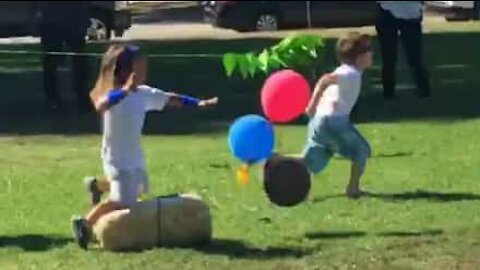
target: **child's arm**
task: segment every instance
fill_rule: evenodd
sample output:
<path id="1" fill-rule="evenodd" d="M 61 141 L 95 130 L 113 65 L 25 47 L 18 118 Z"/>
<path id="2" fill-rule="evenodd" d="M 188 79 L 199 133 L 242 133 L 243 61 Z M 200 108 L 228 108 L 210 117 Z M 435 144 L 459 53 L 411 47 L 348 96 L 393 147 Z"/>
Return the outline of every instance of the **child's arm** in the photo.
<path id="1" fill-rule="evenodd" d="M 127 91 L 123 89 L 112 89 L 107 93 L 101 96 L 97 97 L 92 97 L 93 102 L 95 110 L 100 113 L 102 113 L 106 111 L 110 108 L 117 104 L 122 100 L 128 95 L 128 91 Z"/>
<path id="2" fill-rule="evenodd" d="M 174 107 L 178 108 L 187 107 L 207 107 L 212 106 L 218 104 L 218 97 L 211 98 L 206 100 L 203 100 L 185 95 L 182 95 L 174 93 L 168 93 L 169 99 L 168 105 Z"/>
<path id="3" fill-rule="evenodd" d="M 326 88 L 332 84 L 336 83 L 337 78 L 335 74 L 331 73 L 323 75 L 317 83 L 314 92 L 306 109 L 306 114 L 310 117 L 314 116 L 315 115 L 318 104 Z"/>
<path id="4" fill-rule="evenodd" d="M 132 73 L 129 78 L 125 84 L 122 88 L 113 89 L 102 95 L 96 95 L 94 91 L 90 96 L 93 102 L 94 107 L 97 112 L 102 113 L 106 111 L 110 108 L 117 104 L 125 98 L 133 88 L 134 74 Z"/>
<path id="5" fill-rule="evenodd" d="M 161 111 L 167 106 L 179 108 L 186 107 L 196 107 L 203 108 L 218 104 L 218 99 L 217 97 L 205 100 L 201 100 L 196 98 L 185 95 L 169 92 L 165 92 L 159 89 L 145 85 L 139 87 L 140 91 L 146 95 L 147 95 L 146 111 Z"/>

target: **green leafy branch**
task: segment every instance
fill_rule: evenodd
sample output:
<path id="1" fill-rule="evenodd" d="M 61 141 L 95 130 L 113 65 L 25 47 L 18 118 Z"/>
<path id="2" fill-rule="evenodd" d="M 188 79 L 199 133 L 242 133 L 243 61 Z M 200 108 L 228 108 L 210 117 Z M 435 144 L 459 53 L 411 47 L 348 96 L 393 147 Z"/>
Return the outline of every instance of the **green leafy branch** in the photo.
<path id="1" fill-rule="evenodd" d="M 243 79 L 254 76 L 259 73 L 267 74 L 274 70 L 281 68 L 289 68 L 296 69 L 306 67 L 311 65 L 317 60 L 320 53 L 324 46 L 324 42 L 320 36 L 310 35 L 299 35 L 288 37 L 284 39 L 276 45 L 265 49 L 260 54 L 248 53 L 243 54 L 233 53 L 226 53 L 223 57 L 223 65 L 228 77 L 231 77 L 236 71 L 239 72 Z"/>

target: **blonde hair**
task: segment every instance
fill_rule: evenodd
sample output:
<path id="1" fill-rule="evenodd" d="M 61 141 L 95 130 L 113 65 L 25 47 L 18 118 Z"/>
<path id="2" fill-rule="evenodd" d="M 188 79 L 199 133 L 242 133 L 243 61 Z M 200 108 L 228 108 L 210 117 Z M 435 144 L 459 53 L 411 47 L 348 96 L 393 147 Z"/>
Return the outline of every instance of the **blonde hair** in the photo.
<path id="1" fill-rule="evenodd" d="M 125 46 L 119 45 L 113 45 L 103 55 L 98 76 L 94 88 L 91 90 L 90 95 L 92 101 L 98 97 L 103 95 L 109 90 L 115 87 L 116 78 L 115 77 L 115 72 L 117 60 L 118 57 L 121 53 L 124 50 Z"/>
<path id="2" fill-rule="evenodd" d="M 350 64 L 354 64 L 358 56 L 371 50 L 370 36 L 366 34 L 361 34 L 357 32 L 351 32 L 345 37 L 341 38 L 338 42 L 336 46 L 336 51 L 337 57 L 340 62 Z"/>

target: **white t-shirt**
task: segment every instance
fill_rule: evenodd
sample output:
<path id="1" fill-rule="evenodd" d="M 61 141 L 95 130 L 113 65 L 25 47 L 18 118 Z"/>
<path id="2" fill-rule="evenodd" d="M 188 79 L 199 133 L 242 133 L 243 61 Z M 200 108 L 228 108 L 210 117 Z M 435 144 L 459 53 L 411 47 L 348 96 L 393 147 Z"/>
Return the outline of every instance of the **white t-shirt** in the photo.
<path id="1" fill-rule="evenodd" d="M 362 78 L 362 74 L 358 69 L 351 65 L 343 64 L 336 69 L 333 73 L 337 78 L 337 83 L 329 86 L 324 92 L 319 102 L 317 109 L 316 114 L 322 116 L 348 116 L 356 103 L 360 93 Z"/>
<path id="2" fill-rule="evenodd" d="M 421 1 L 377 1 L 380 5 L 383 10 L 390 11 L 395 18 L 400 19 L 408 20 L 415 19 L 419 19 L 422 17 L 423 7 Z"/>
<path id="3" fill-rule="evenodd" d="M 146 85 L 138 86 L 137 91 L 131 93 L 118 104 L 110 108 L 104 113 L 103 120 L 102 160 L 118 169 L 122 169 L 126 170 L 142 168 L 145 166 L 144 156 L 141 146 L 141 138 L 146 112 L 154 110 L 162 111 L 169 101 L 169 96 L 163 91 Z"/>

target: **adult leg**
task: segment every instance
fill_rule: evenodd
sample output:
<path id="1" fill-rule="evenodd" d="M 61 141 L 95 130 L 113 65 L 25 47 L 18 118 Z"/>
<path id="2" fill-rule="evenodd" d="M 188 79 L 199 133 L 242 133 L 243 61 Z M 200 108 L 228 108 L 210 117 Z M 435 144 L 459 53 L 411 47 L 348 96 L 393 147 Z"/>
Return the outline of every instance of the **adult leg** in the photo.
<path id="1" fill-rule="evenodd" d="M 76 93 L 77 98 L 77 102 L 78 108 L 80 112 L 88 112 L 91 110 L 91 106 L 88 91 L 88 57 L 83 55 L 75 55 L 72 57 L 73 61 L 73 67 L 74 89 Z M 71 31 L 67 41 L 68 46 L 70 51 L 74 53 L 84 53 L 86 43 L 85 39 L 86 33 L 83 31 Z"/>
<path id="2" fill-rule="evenodd" d="M 473 13 L 474 11 L 473 17 L 475 20 L 479 20 L 480 18 L 480 1 L 474 1 L 474 6 Z"/>
<path id="3" fill-rule="evenodd" d="M 395 84 L 396 76 L 395 78 L 397 55 L 397 46 L 398 34 L 397 21 L 389 11 L 385 11 L 378 6 L 378 10 L 376 22 L 376 29 L 378 37 L 382 59 L 382 81 L 384 98 L 389 99 L 393 98 L 395 94 Z"/>
<path id="4" fill-rule="evenodd" d="M 60 60 L 59 56 L 55 55 L 43 54 L 43 89 L 46 97 L 47 105 L 50 109 L 54 110 L 58 110 L 61 104 L 60 95 L 58 91 L 57 80 L 57 67 Z M 41 26 L 41 42 L 44 53 L 53 52 L 59 52 L 62 48 L 63 40 L 63 36 L 64 32 L 61 28 L 54 26 Z"/>
<path id="5" fill-rule="evenodd" d="M 406 53 L 408 63 L 413 73 L 417 86 L 417 92 L 418 96 L 422 97 L 426 97 L 430 96 L 431 92 L 430 84 L 427 71 L 424 64 L 423 60 L 422 39 L 422 29 L 421 20 L 406 20 L 401 22 L 400 31 L 401 41 Z"/>

